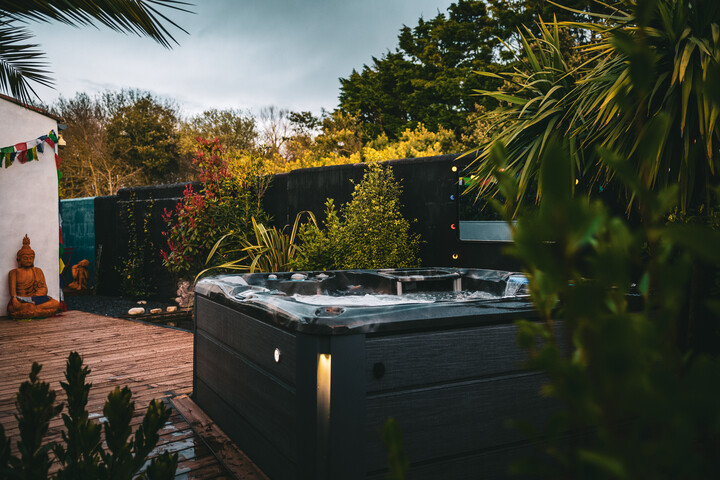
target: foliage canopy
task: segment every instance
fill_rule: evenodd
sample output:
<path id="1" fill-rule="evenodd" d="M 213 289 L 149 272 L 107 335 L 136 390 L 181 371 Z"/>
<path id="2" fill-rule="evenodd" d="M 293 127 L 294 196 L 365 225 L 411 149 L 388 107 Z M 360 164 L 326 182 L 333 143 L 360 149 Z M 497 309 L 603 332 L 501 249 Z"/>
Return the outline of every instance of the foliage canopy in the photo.
<path id="1" fill-rule="evenodd" d="M 712 202 L 712 190 L 716 184 L 720 142 L 719 110 L 712 99 L 716 94 L 720 68 L 720 7 L 717 3 L 692 0 L 656 0 L 643 2 L 621 1 L 612 5 L 618 8 L 611 14 L 593 16 L 598 21 L 539 24 L 540 34 L 526 33 L 522 38 L 525 60 L 512 72 L 502 75 L 508 88 L 498 92 L 480 91 L 503 102 L 505 106 L 490 115 L 497 126 L 491 141 L 482 147 L 481 158 L 475 170 L 485 188 L 480 195 L 493 189 L 490 157 L 493 147 L 502 143 L 509 153 L 508 171 L 520 178 L 517 194 L 519 200 L 538 182 L 539 166 L 551 132 L 559 132 L 570 139 L 571 187 L 577 181 L 581 189 L 605 188 L 615 175 L 598 157 L 598 148 L 609 148 L 621 154 L 636 171 L 646 187 L 659 191 L 672 184 L 679 184 L 679 207 L 682 212 Z M 587 61 L 573 67 L 563 55 L 559 32 L 563 27 L 592 32 L 598 39 L 582 47 Z M 537 189 L 539 199 L 543 190 Z"/>

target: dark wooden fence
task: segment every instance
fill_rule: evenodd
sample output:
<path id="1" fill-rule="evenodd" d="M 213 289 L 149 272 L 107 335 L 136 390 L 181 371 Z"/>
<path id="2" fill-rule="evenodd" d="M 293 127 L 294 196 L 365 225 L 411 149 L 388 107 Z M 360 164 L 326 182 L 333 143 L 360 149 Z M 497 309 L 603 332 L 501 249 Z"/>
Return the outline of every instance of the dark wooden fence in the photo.
<path id="1" fill-rule="evenodd" d="M 458 210 L 458 179 L 471 158 L 455 155 L 445 155 L 432 157 L 388 161 L 393 168 L 396 179 L 400 180 L 403 188 L 402 200 L 404 217 L 413 220 L 412 227 L 423 239 L 420 255 L 423 266 L 473 267 L 506 270 L 518 270 L 518 264 L 503 254 L 505 242 L 469 242 L 460 240 Z M 162 232 L 167 228 L 162 218 L 163 209 L 173 209 L 181 199 L 185 184 L 166 185 L 121 189 L 117 196 L 95 197 L 95 243 L 97 263 L 97 293 L 110 295 L 118 293 L 120 282 L 118 268 L 128 256 L 128 230 L 123 218 L 129 208 L 134 212 L 136 228 L 140 229 L 145 215 L 150 214 L 148 234 L 155 251 L 151 256 L 147 273 L 157 286 L 159 297 L 166 298 L 174 296 L 175 278 L 162 267 L 159 250 L 166 245 Z M 271 215 L 276 226 L 281 227 L 292 223 L 297 213 L 308 210 L 322 220 L 326 198 L 333 198 L 338 206 L 350 200 L 355 183 L 361 180 L 366 164 L 352 164 L 297 170 L 275 176 L 263 200 L 266 211 Z M 200 188 L 200 184 L 194 184 L 195 191 Z M 138 235 L 144 235 L 145 231 L 138 231 Z"/>

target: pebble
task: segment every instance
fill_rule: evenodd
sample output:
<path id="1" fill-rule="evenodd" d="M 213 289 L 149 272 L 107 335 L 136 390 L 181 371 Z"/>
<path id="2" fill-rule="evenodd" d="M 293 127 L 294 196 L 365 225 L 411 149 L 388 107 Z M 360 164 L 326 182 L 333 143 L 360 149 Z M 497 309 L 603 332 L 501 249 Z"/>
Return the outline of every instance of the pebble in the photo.
<path id="1" fill-rule="evenodd" d="M 162 313 L 162 309 L 160 308 L 154 308 L 150 310 L 151 315 L 152 314 L 158 314 Z"/>
<path id="2" fill-rule="evenodd" d="M 176 306 L 169 306 L 166 308 L 166 312 L 170 313 L 175 312 L 177 311 L 178 307 Z"/>
<path id="3" fill-rule="evenodd" d="M 135 307 L 128 310 L 128 312 L 129 315 L 138 315 L 143 314 L 145 313 L 145 309 L 141 307 Z"/>
<path id="4" fill-rule="evenodd" d="M 137 301 L 137 304 L 140 305 L 146 305 L 147 303 L 147 301 L 145 300 L 144 300 Z"/>

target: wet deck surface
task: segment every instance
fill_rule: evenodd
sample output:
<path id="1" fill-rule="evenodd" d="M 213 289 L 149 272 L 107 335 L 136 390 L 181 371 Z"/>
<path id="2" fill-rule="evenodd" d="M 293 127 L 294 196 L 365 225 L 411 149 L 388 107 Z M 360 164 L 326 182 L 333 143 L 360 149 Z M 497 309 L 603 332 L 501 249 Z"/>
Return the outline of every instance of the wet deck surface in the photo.
<path id="1" fill-rule="evenodd" d="M 151 399 L 163 399 L 171 404 L 172 397 L 186 398 L 192 391 L 193 334 L 188 332 L 70 310 L 59 317 L 21 322 L 0 317 L 0 421 L 11 440 L 14 452 L 18 433 L 14 403 L 19 385 L 27 379 L 33 360 L 43 365 L 39 379 L 49 382 L 58 395 L 58 401 L 65 402 L 65 395 L 59 384 L 64 378 L 65 363 L 69 353 L 75 349 L 82 355 L 84 362 L 92 371 L 88 379 L 92 386 L 87 407 L 91 418 L 102 418 L 102 408 L 108 393 L 116 387 L 130 386 L 135 404 L 135 414 L 132 421 L 133 432 L 140 422 Z M 160 441 L 153 455 L 166 451 L 179 452 L 178 479 L 230 479 L 235 477 L 226 470 L 177 410 L 173 408 L 173 415 L 160 433 Z M 59 416 L 51 422 L 48 440 L 59 440 L 62 422 Z"/>

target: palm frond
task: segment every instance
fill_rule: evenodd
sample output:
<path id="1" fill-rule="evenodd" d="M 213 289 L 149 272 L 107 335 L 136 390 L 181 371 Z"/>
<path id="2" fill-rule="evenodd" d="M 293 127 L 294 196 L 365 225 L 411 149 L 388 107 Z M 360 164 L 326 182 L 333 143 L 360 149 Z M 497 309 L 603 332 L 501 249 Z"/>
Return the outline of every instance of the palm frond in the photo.
<path id="1" fill-rule="evenodd" d="M 37 96 L 30 82 L 35 82 L 44 86 L 53 87 L 53 82 L 47 74 L 48 66 L 43 53 L 36 44 L 26 43 L 33 35 L 27 30 L 8 23 L 0 23 L 0 91 L 8 92 L 12 96 L 25 103 L 31 103 L 31 94 Z"/>
<path id="2" fill-rule="evenodd" d="M 53 0 L 49 1 L 37 0 L 1 0 L 0 5 L 0 12 L 13 20 L 46 22 L 53 20 L 76 26 L 87 26 L 99 23 L 116 31 L 150 37 L 165 47 L 177 42 L 165 25 L 169 25 L 186 33 L 184 29 L 164 14 L 161 9 L 192 13 L 188 8 L 191 4 L 183 1 L 175 0 Z"/>

